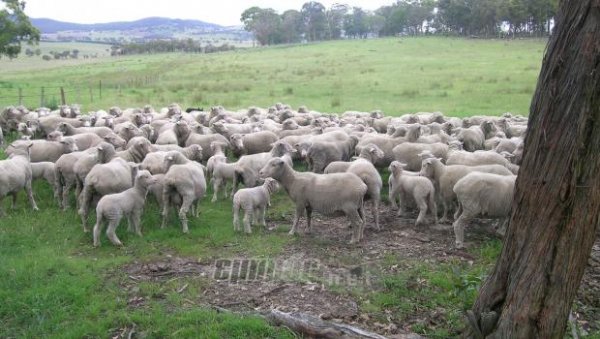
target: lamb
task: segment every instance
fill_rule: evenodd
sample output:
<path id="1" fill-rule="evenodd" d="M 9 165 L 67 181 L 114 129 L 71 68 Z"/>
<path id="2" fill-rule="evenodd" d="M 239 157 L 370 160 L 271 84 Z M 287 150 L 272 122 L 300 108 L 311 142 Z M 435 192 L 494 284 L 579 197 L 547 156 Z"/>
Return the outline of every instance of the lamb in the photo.
<path id="1" fill-rule="evenodd" d="M 448 145 L 441 143 L 435 143 L 429 144 L 406 142 L 395 146 L 392 150 L 395 160 L 407 165 L 405 170 L 414 171 L 419 171 L 421 168 L 421 163 L 422 159 L 420 155 L 424 152 L 429 152 L 435 157 L 442 158 L 445 162 L 449 150 Z"/>
<path id="2" fill-rule="evenodd" d="M 325 169 L 324 173 L 346 172 L 356 174 L 368 187 L 366 199 L 373 202 L 372 212 L 374 217 L 376 230 L 380 230 L 379 217 L 379 204 L 381 199 L 380 194 L 383 185 L 381 177 L 379 173 L 372 163 L 374 163 L 381 158 L 384 157 L 384 153 L 375 144 L 369 144 L 362 149 L 358 159 L 352 162 L 332 162 Z"/>
<path id="3" fill-rule="evenodd" d="M 201 164 L 187 159 L 180 153 L 176 151 L 170 151 L 166 156 L 164 161 L 166 172 L 164 179 L 162 220 L 161 229 L 166 226 L 170 205 L 180 205 L 179 216 L 182 226 L 183 233 L 189 233 L 188 226 L 187 214 L 192 204 L 195 204 L 196 217 L 199 211 L 197 206 L 199 201 L 204 195 L 206 191 L 206 183 L 203 169 Z"/>
<path id="4" fill-rule="evenodd" d="M 448 213 L 453 205 L 456 198 L 453 189 L 457 181 L 471 172 L 483 172 L 501 175 L 512 175 L 513 173 L 504 166 L 495 164 L 493 165 L 468 166 L 462 165 L 444 165 L 440 158 L 429 158 L 422 161 L 422 168 L 420 174 L 432 180 L 436 189 L 436 191 L 443 205 L 443 215 L 440 222 L 449 222 Z"/>
<path id="5" fill-rule="evenodd" d="M 221 159 L 219 158 L 225 157 L 225 149 L 228 147 L 227 144 L 217 142 L 213 142 L 210 144 L 210 148 L 213 154 L 208 160 L 206 164 L 207 170 L 207 174 L 208 176 L 212 175 L 213 169 L 213 165 L 216 159 Z"/>
<path id="6" fill-rule="evenodd" d="M 138 172 L 133 187 L 119 193 L 109 194 L 102 197 L 99 201 L 96 208 L 96 223 L 93 229 L 93 243 L 96 248 L 100 245 L 100 235 L 104 220 L 108 221 L 107 235 L 111 242 L 116 246 L 123 246 L 115 232 L 123 216 L 127 217 L 131 231 L 132 226 L 138 236 L 142 236 L 140 222 L 149 186 L 153 185 L 156 181 L 148 171 L 143 170 Z"/>
<path id="7" fill-rule="evenodd" d="M 140 163 L 143 161 L 147 154 L 151 152 L 152 148 L 150 141 L 143 137 L 137 137 L 131 140 L 136 140 L 132 144 L 127 150 L 115 153 L 117 157 L 120 157 L 129 162 Z"/>
<path id="8" fill-rule="evenodd" d="M 484 144 L 485 140 L 490 138 L 494 136 L 497 131 L 496 130 L 495 126 L 491 120 L 485 120 L 478 126 L 474 126 L 467 128 L 461 129 L 457 135 L 457 139 L 462 142 L 465 150 L 471 152 L 484 149 L 485 145 Z"/>
<path id="9" fill-rule="evenodd" d="M 270 196 L 277 190 L 277 180 L 270 178 L 266 178 L 263 185 L 257 187 L 240 189 L 233 197 L 233 225 L 235 231 L 239 231 L 241 227 L 239 217 L 240 207 L 245 211 L 243 220 L 245 233 L 250 234 L 251 232 L 251 224 L 253 220 L 257 223 L 259 223 L 266 227 L 265 214 L 267 206 L 270 206 Z"/>
<path id="10" fill-rule="evenodd" d="M 5 152 L 9 155 L 22 146 L 32 144 L 29 150 L 30 154 L 30 162 L 42 162 L 47 161 L 52 162 L 56 162 L 61 155 L 73 152 L 78 150 L 77 146 L 72 138 L 65 138 L 60 141 L 32 140 L 33 141 L 23 140 L 17 140 L 8 146 Z"/>
<path id="11" fill-rule="evenodd" d="M 90 205 L 95 197 L 103 196 L 108 194 L 121 192 L 133 186 L 133 179 L 137 171 L 137 167 L 120 158 L 116 157 L 107 163 L 103 164 L 98 164 L 94 166 L 85 178 L 84 185 L 79 198 L 79 208 L 78 213 L 81 217 L 84 232 L 88 232 L 87 221 Z"/>
<path id="12" fill-rule="evenodd" d="M 6 216 L 2 208 L 2 200 L 8 195 L 12 195 L 12 208 L 16 207 L 15 206 L 18 192 L 23 189 L 25 190 L 30 204 L 33 210 L 38 210 L 32 191 L 32 172 L 29 159 L 29 150 L 31 146 L 31 143 L 27 144 L 22 144 L 14 148 L 13 153 L 5 160 L 0 160 L 0 216 Z"/>
<path id="13" fill-rule="evenodd" d="M 275 133 L 268 131 L 261 131 L 243 135 L 235 133 L 230 136 L 230 141 L 234 155 L 239 156 L 246 154 L 255 154 L 270 151 L 272 147 L 271 145 L 279 139 Z"/>
<path id="14" fill-rule="evenodd" d="M 96 147 L 94 153 L 86 154 L 78 158 L 73 167 L 73 172 L 75 173 L 76 197 L 78 198 L 84 186 L 85 179 L 94 166 L 98 164 L 104 164 L 112 160 L 116 154 L 114 147 L 110 144 L 103 142 Z"/>
<path id="15" fill-rule="evenodd" d="M 453 190 L 456 195 L 459 202 L 460 215 L 456 220 L 453 225 L 455 236 L 455 244 L 457 248 L 464 248 L 464 229 L 466 224 L 475 217 L 479 216 L 504 219 L 503 225 L 509 216 L 513 198 L 516 175 L 508 175 L 506 176 L 488 173 L 476 172 L 472 172 L 465 176 L 456 183 Z"/>
<path id="16" fill-rule="evenodd" d="M 32 177 L 33 181 L 40 179 L 46 180 L 51 187 L 54 187 L 55 181 L 55 164 L 51 162 L 39 162 L 37 163 L 31 163 Z"/>
<path id="17" fill-rule="evenodd" d="M 404 208 L 409 197 L 414 200 L 420 211 L 415 223 L 415 227 L 425 223 L 425 217 L 428 210 L 434 218 L 434 223 L 438 224 L 437 213 L 437 208 L 435 200 L 435 190 L 431 181 L 424 177 L 419 176 L 403 175 L 403 169 L 406 165 L 394 160 L 389 166 L 391 182 L 391 188 L 389 192 L 389 200 L 392 201 L 399 197 L 400 201 L 398 212 L 398 216 L 404 215 Z"/>
<path id="18" fill-rule="evenodd" d="M 296 206 L 296 212 L 295 219 L 289 234 L 295 234 L 300 219 L 306 211 L 307 225 L 307 231 L 311 233 L 311 219 L 313 210 L 328 216 L 339 211 L 343 212 L 350 221 L 353 229 L 353 233 L 350 243 L 357 243 L 362 239 L 364 223 L 363 216 L 363 203 L 364 197 L 367 192 L 367 187 L 359 177 L 352 173 L 317 174 L 308 172 L 297 172 L 281 158 L 273 158 L 259 171 L 259 175 L 263 178 L 271 177 L 279 182 L 284 188 Z"/>
<path id="19" fill-rule="evenodd" d="M 169 151 L 158 151 L 154 152 L 148 153 L 144 159 L 141 164 L 141 169 L 147 170 L 153 174 L 164 174 L 166 171 L 164 167 L 164 160 L 168 152 Z M 192 145 L 183 149 L 179 150 L 174 150 L 179 152 L 184 155 L 188 159 L 194 161 L 200 162 L 202 158 L 202 150 L 200 146 L 196 145 Z"/>

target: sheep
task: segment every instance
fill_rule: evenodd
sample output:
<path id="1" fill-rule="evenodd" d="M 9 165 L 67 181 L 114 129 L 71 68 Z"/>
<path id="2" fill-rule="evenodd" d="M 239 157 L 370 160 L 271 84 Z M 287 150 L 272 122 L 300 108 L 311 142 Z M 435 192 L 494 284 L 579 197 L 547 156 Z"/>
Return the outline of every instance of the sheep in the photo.
<path id="1" fill-rule="evenodd" d="M 480 150 L 484 149 L 485 145 L 484 144 L 486 139 L 493 137 L 497 131 L 495 126 L 491 120 L 485 119 L 487 120 L 482 121 L 479 125 L 461 129 L 456 136 L 457 140 L 461 141 L 465 150 L 472 152 L 476 150 Z"/>
<path id="2" fill-rule="evenodd" d="M 55 164 L 51 162 L 39 162 L 37 163 L 31 163 L 32 177 L 33 181 L 40 179 L 46 180 L 51 187 L 54 187 L 55 181 Z"/>
<path id="3" fill-rule="evenodd" d="M 424 152 L 430 152 L 434 157 L 442 158 L 445 162 L 449 150 L 448 145 L 441 143 L 433 143 L 429 144 L 406 142 L 394 147 L 392 151 L 395 160 L 407 165 L 405 170 L 414 171 L 419 171 L 421 168 L 421 163 L 422 159 L 420 155 Z"/>
<path id="4" fill-rule="evenodd" d="M 239 134 L 233 134 L 229 137 L 234 155 L 239 156 L 246 154 L 253 154 L 267 152 L 271 150 L 271 144 L 272 144 L 279 139 L 275 133 L 268 131 L 261 131 L 243 135 Z"/>
<path id="5" fill-rule="evenodd" d="M 114 132 L 110 128 L 106 127 L 75 127 L 71 124 L 66 122 L 60 122 L 56 129 L 64 134 L 64 135 L 69 136 L 77 134 L 86 133 L 92 133 L 96 134 L 100 137 L 103 138 L 107 135 Z"/>
<path id="6" fill-rule="evenodd" d="M 114 133 L 110 133 L 103 137 L 103 140 L 111 144 L 116 148 L 114 149 L 121 149 L 125 148 L 126 142 L 125 140 Z"/>
<path id="7" fill-rule="evenodd" d="M 223 157 L 225 157 L 225 149 L 229 146 L 226 144 L 217 142 L 213 142 L 210 144 L 210 148 L 213 154 L 208 160 L 206 164 L 207 170 L 207 174 L 208 176 L 212 175 L 213 169 L 213 165 L 215 161 L 215 159 L 219 159 Z M 206 178 L 209 179 L 209 177 Z"/>
<path id="8" fill-rule="evenodd" d="M 24 136 L 32 138 L 35 136 L 34 130 L 27 125 L 27 123 L 22 122 L 17 124 L 17 131 L 19 135 L 19 138 L 23 139 Z M 1 141 L 4 138 L 0 138 Z M 0 129 L 0 133 L 2 133 L 1 131 Z"/>
<path id="9" fill-rule="evenodd" d="M 166 172 L 164 179 L 162 219 L 161 228 L 166 226 L 167 219 L 170 206 L 175 204 L 180 205 L 179 214 L 179 218 L 182 225 L 183 233 L 189 233 L 188 226 L 187 213 L 191 206 L 195 203 L 196 217 L 199 211 L 197 206 L 199 201 L 204 195 L 206 191 L 206 183 L 203 169 L 201 164 L 187 159 L 180 153 L 176 151 L 169 151 L 164 160 Z"/>
<path id="10" fill-rule="evenodd" d="M 71 188 L 77 184 L 77 176 L 74 167 L 79 159 L 85 156 L 96 156 L 97 150 L 93 148 L 92 149 L 64 154 L 55 162 L 54 171 L 54 177 L 55 181 L 54 186 L 54 195 L 58 202 L 59 206 L 63 210 L 68 209 L 68 195 Z M 80 193 L 78 189 L 76 192 L 77 197 Z M 81 187 L 78 184 L 79 190 Z"/>
<path id="11" fill-rule="evenodd" d="M 116 153 L 116 157 L 120 157 L 129 162 L 140 163 L 143 161 L 147 154 L 151 152 L 152 148 L 150 141 L 143 137 L 136 137 L 134 142 L 132 144 L 127 150 L 121 151 Z"/>
<path id="12" fill-rule="evenodd" d="M 344 141 L 333 142 L 321 141 L 313 142 L 308 150 L 307 155 L 310 170 L 316 173 L 323 173 L 323 171 L 328 164 L 334 161 L 348 161 L 355 147 L 358 142 L 358 138 L 355 136 L 351 136 Z"/>
<path id="13" fill-rule="evenodd" d="M 499 127 L 503 130 L 508 138 L 517 137 L 525 138 L 524 137 L 527 129 L 527 125 L 522 125 L 516 124 L 509 122 L 509 120 L 505 118 L 501 118 L 498 122 Z"/>
<path id="14" fill-rule="evenodd" d="M 56 162 L 61 155 L 73 152 L 78 150 L 77 146 L 72 138 L 65 138 L 60 141 L 32 140 L 33 141 L 18 140 L 10 144 L 5 151 L 8 155 L 12 154 L 15 150 L 23 145 L 27 145 L 31 144 L 30 150 L 30 162 L 42 162 L 47 161 L 52 162 Z"/>
<path id="15" fill-rule="evenodd" d="M 106 142 L 103 142 L 96 147 L 94 153 L 87 154 L 79 157 L 73 166 L 73 171 L 75 174 L 75 181 L 76 187 L 75 194 L 78 199 L 84 185 L 85 179 L 94 166 L 98 164 L 104 164 L 112 160 L 116 154 L 114 147 Z"/>
<path id="16" fill-rule="evenodd" d="M 97 135 L 93 133 L 80 133 L 82 134 L 77 134 L 67 137 L 74 141 L 76 145 L 78 150 L 82 151 L 93 147 L 99 144 L 104 140 Z M 58 131 L 54 131 L 47 135 L 47 141 L 59 141 L 63 140 L 64 136 L 62 132 Z"/>
<path id="17" fill-rule="evenodd" d="M 241 189 L 233 196 L 233 224 L 235 232 L 240 230 L 239 214 L 240 208 L 244 210 L 244 218 L 243 220 L 245 233 L 250 234 L 251 232 L 251 224 L 253 220 L 257 223 L 259 223 L 266 227 L 265 214 L 267 206 L 270 206 L 270 196 L 277 190 L 277 180 L 270 178 L 266 178 L 262 186 Z"/>
<path id="18" fill-rule="evenodd" d="M 479 150 L 474 152 L 470 152 L 458 150 L 451 149 L 448 153 L 448 157 L 446 163 L 448 165 L 462 165 L 473 166 L 494 164 L 498 164 L 504 166 L 509 169 L 515 173 L 515 168 L 503 155 L 499 154 L 494 151 L 483 151 Z"/>
<path id="19" fill-rule="evenodd" d="M 84 232 L 88 232 L 87 221 L 90 205 L 94 198 L 108 194 L 121 192 L 133 186 L 133 179 L 137 171 L 137 166 L 117 157 L 106 163 L 95 165 L 90 171 L 85 178 L 84 185 L 79 197 L 79 208 L 78 213 L 81 217 Z"/>
<path id="20" fill-rule="evenodd" d="M 421 136 L 421 126 L 416 124 L 409 126 L 406 136 L 392 136 L 376 134 L 367 134 L 359 141 L 356 147 L 356 153 L 360 154 L 362 147 L 371 143 L 379 147 L 384 153 L 385 157 L 374 164 L 377 167 L 383 167 L 388 166 L 394 160 L 393 149 L 396 146 L 404 142 L 414 142 Z"/>
<path id="21" fill-rule="evenodd" d="M 45 136 L 57 129 L 60 123 L 67 123 L 73 127 L 87 127 L 91 126 L 90 117 L 88 116 L 81 116 L 75 119 L 65 118 L 55 115 L 48 116 L 39 118 L 39 122 L 40 130 L 43 134 Z"/>
<path id="22" fill-rule="evenodd" d="M 142 236 L 140 223 L 148 189 L 152 185 L 156 183 L 156 179 L 147 171 L 143 170 L 138 172 L 133 187 L 122 192 L 105 195 L 99 201 L 96 208 L 96 223 L 93 229 L 93 246 L 97 248 L 100 244 L 100 235 L 104 219 L 109 223 L 106 233 L 111 242 L 116 246 L 123 246 L 115 232 L 123 216 L 127 217 L 130 229 L 130 231 L 132 227 L 138 236 Z"/>
<path id="23" fill-rule="evenodd" d="M 513 173 L 504 166 L 495 164 L 491 165 L 470 166 L 460 165 L 444 165 L 440 158 L 429 158 L 422 161 L 422 168 L 420 174 L 432 180 L 436 189 L 436 192 L 443 205 L 443 215 L 440 221 L 444 223 L 449 221 L 448 217 L 448 213 L 453 205 L 456 198 L 453 189 L 457 181 L 471 172 L 483 172 L 501 175 L 512 175 Z"/>
<path id="24" fill-rule="evenodd" d="M 37 211 L 38 209 L 32 193 L 32 172 L 29 159 L 29 153 L 32 143 L 22 144 L 14 148 L 13 153 L 5 160 L 0 160 L 0 216 L 6 216 L 2 208 L 2 200 L 8 195 L 12 195 L 12 208 L 15 208 L 17 193 L 24 188 L 30 204 L 33 210 Z"/>
<path id="25" fill-rule="evenodd" d="M 352 173 L 317 174 L 308 172 L 297 172 L 281 158 L 272 158 L 259 172 L 260 177 L 265 178 L 270 177 L 278 181 L 285 189 L 289 196 L 295 204 L 296 208 L 295 220 L 289 233 L 291 235 L 295 234 L 300 219 L 306 211 L 307 225 L 307 232 L 311 233 L 311 219 L 313 210 L 328 216 L 339 211 L 343 212 L 350 221 L 353 229 L 353 233 L 350 244 L 360 242 L 363 234 L 364 220 L 363 201 L 368 188 L 359 177 Z"/>
<path id="26" fill-rule="evenodd" d="M 114 132 L 128 142 L 131 139 L 138 136 L 142 136 L 143 132 L 135 125 L 131 122 L 127 121 L 118 125 L 114 127 Z"/>
<path id="27" fill-rule="evenodd" d="M 259 178 L 258 175 L 258 171 L 271 159 L 275 157 L 281 157 L 291 166 L 293 165 L 291 155 L 295 151 L 289 144 L 279 141 L 274 144 L 271 152 L 259 153 L 240 157 L 236 163 L 232 194 L 237 190 L 238 183 L 242 182 L 247 187 L 251 187 L 256 186 Z"/>
<path id="28" fill-rule="evenodd" d="M 502 152 L 507 152 L 512 154 L 517 148 L 518 145 L 523 142 L 523 139 L 518 137 L 512 137 L 514 138 L 506 139 L 502 139 L 493 149 L 496 153 L 502 154 Z"/>
<path id="29" fill-rule="evenodd" d="M 148 171 L 153 174 L 163 174 L 166 172 L 164 166 L 164 160 L 168 152 L 169 151 L 159 151 L 155 152 L 148 153 L 142 162 L 140 168 Z M 202 150 L 200 146 L 196 145 L 192 145 L 185 148 L 181 148 L 181 150 L 174 150 L 179 152 L 184 155 L 188 159 L 194 161 L 200 162 L 202 158 Z"/>
<path id="30" fill-rule="evenodd" d="M 424 177 L 419 176 L 403 175 L 404 164 L 394 160 L 389 167 L 391 184 L 391 188 L 389 192 L 389 201 L 395 200 L 399 196 L 400 202 L 397 215 L 401 217 L 404 213 L 404 207 L 409 196 L 414 201 L 419 209 L 419 214 L 415 223 L 415 227 L 425 223 L 425 217 L 428 210 L 433 216 L 435 225 L 438 223 L 437 214 L 437 208 L 435 200 L 435 190 L 431 181 Z"/>
<path id="31" fill-rule="evenodd" d="M 355 173 L 368 187 L 366 199 L 373 202 L 372 212 L 374 217 L 376 230 L 380 230 L 379 217 L 379 204 L 381 199 L 380 194 L 383 185 L 381 177 L 379 173 L 373 164 L 379 159 L 384 157 L 384 153 L 375 144 L 368 144 L 362 150 L 358 158 L 352 162 L 331 162 L 325 169 L 324 174 L 342 172 Z"/>
<path id="32" fill-rule="evenodd" d="M 212 167 L 211 180 L 213 184 L 213 196 L 211 202 L 216 202 L 218 198 L 218 193 L 221 187 L 223 187 L 225 199 L 228 196 L 227 191 L 227 182 L 229 181 L 234 182 L 235 174 L 235 170 L 238 163 L 227 163 L 227 158 L 223 156 L 214 156 L 213 161 Z M 232 189 L 231 195 L 233 196 L 234 192 Z"/>
<path id="33" fill-rule="evenodd" d="M 187 139 L 184 146 L 188 146 L 196 144 L 202 147 L 203 151 L 203 157 L 202 161 L 206 161 L 213 155 L 213 151 L 211 150 L 210 145 L 213 142 L 218 142 L 226 144 L 228 148 L 230 144 L 226 137 L 219 134 L 215 134 L 203 135 L 195 133 L 191 133 Z"/>
<path id="34" fill-rule="evenodd" d="M 453 189 L 457 197 L 459 203 L 460 215 L 453 224 L 455 236 L 455 244 L 457 248 L 464 248 L 464 229 L 466 224 L 472 219 L 479 216 L 504 219 L 503 225 L 509 216 L 513 198 L 516 175 L 508 175 L 504 176 L 495 174 L 478 172 L 472 172 L 460 179 L 455 185 Z"/>

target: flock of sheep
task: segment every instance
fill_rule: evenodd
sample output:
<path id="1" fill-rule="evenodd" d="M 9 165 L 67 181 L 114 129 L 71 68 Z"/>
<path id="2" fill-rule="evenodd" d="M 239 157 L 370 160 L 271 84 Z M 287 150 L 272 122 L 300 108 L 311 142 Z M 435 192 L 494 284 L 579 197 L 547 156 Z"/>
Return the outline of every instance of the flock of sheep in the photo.
<path id="1" fill-rule="evenodd" d="M 44 179 L 51 183 L 59 208 L 69 209 L 69 198 L 73 187 L 84 231 L 88 231 L 87 223 L 90 208 L 96 205 L 96 222 L 93 229 L 93 244 L 98 247 L 104 223 L 108 223 L 107 236 L 114 245 L 122 245 L 114 232 L 122 218 L 127 217 L 130 230 L 141 236 L 140 220 L 148 193 L 156 198 L 161 210 L 163 228 L 167 224 L 169 210 L 176 207 L 183 232 L 188 232 L 188 214 L 199 215 L 198 203 L 205 196 L 208 178 L 212 182 L 214 203 L 221 192 L 227 197 L 229 183 L 233 202 L 233 223 L 236 230 L 240 229 L 240 210 L 244 211 L 244 231 L 250 233 L 252 223 L 265 224 L 265 211 L 270 202 L 270 197 L 281 185 L 295 204 L 296 213 L 290 234 L 296 233 L 300 218 L 305 215 L 310 233 L 312 212 L 330 215 L 341 212 L 350 220 L 352 231 L 351 243 L 359 242 L 364 236 L 365 219 L 364 204 L 371 201 L 375 229 L 380 230 L 379 209 L 383 184 L 380 171 L 389 170 L 389 201 L 401 216 L 409 207 L 419 210 L 416 226 L 427 224 L 428 213 L 433 224 L 450 222 L 453 210 L 456 247 L 464 247 L 464 226 L 475 217 L 497 218 L 506 221 L 509 214 L 516 177 L 522 156 L 527 119 L 507 113 L 501 117 L 475 116 L 463 119 L 444 116 L 440 113 L 417 113 L 395 117 L 385 116 L 380 112 L 346 112 L 339 115 L 309 111 L 305 106 L 293 111 L 288 105 L 277 104 L 267 109 L 253 107 L 240 111 L 229 111 L 219 106 L 207 111 L 189 109 L 184 111 L 175 103 L 156 112 L 151 106 L 121 110 L 117 107 L 82 115 L 78 106 L 61 106 L 56 112 L 41 108 L 31 111 L 23 107 L 5 107 L 0 116 L 0 132 L 18 132 L 20 138 L 5 147 L 8 159 L 0 161 L 0 201 L 9 194 L 13 196 L 13 208 L 17 193 L 24 188 L 33 209 L 37 209 L 32 192 L 31 180 Z M 294 170 L 294 162 L 306 161 L 308 172 Z M 440 203 L 442 208 L 440 220 L 437 207 Z M 230 162 L 228 152 L 238 160 Z"/>

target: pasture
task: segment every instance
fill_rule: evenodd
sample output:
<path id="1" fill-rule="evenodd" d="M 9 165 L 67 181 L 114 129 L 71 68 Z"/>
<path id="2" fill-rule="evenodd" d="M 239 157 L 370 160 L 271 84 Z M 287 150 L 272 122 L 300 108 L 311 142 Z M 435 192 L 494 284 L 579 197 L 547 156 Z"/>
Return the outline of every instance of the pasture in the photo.
<path id="1" fill-rule="evenodd" d="M 336 42 L 251 49 L 215 54 L 176 54 L 111 57 L 90 60 L 36 61 L 23 68 L 20 61 L 0 60 L 0 106 L 18 103 L 20 87 L 25 105 L 39 108 L 43 86 L 46 106 L 60 104 L 59 87 L 64 87 L 68 103 L 81 103 L 84 110 L 105 109 L 114 105 L 128 107 L 150 104 L 159 107 L 176 101 L 183 106 L 204 107 L 220 104 L 230 109 L 246 108 L 252 105 L 266 107 L 276 102 L 284 102 L 296 107 L 300 105 L 326 112 L 342 112 L 348 110 L 381 110 L 390 116 L 419 111 L 441 111 L 450 116 L 464 116 L 480 114 L 499 115 L 505 112 L 526 115 L 536 82 L 545 44 L 544 40 L 519 40 L 509 41 L 431 38 L 397 38 Z"/>
<path id="2" fill-rule="evenodd" d="M 176 215 L 172 212 L 168 229 L 161 229 L 157 203 L 149 199 L 142 221 L 144 238 L 129 234 L 124 220 L 116 232 L 126 246 L 116 249 L 103 234 L 101 247 L 93 249 L 91 235 L 82 233 L 80 220 L 74 208 L 60 213 L 49 185 L 37 181 L 33 189 L 40 211 L 31 211 L 24 194 L 20 194 L 15 211 L 4 201 L 7 216 L 0 219 L 0 323 L 0 337 L 105 337 L 122 338 L 133 337 L 290 338 L 297 336 L 283 327 L 273 327 L 250 313 L 275 308 L 309 313 L 333 321 L 341 321 L 387 335 L 410 331 L 434 338 L 456 337 L 465 326 L 462 315 L 473 303 L 476 292 L 500 252 L 501 241 L 492 235 L 490 223 L 484 220 L 468 229 L 469 248 L 456 251 L 452 230 L 413 227 L 415 215 L 399 219 L 386 201 L 387 185 L 383 188 L 382 231 L 374 231 L 369 207 L 364 241 L 359 246 L 347 245 L 350 237 L 347 219 L 315 216 L 313 234 L 287 235 L 295 211 L 284 191 L 274 195 L 267 216 L 267 228 L 254 227 L 251 236 L 232 231 L 231 200 L 220 197 L 216 203 L 210 203 L 211 188 L 200 204 L 200 217 L 190 219 L 190 234 L 182 234 Z M 16 88 L 96 83 L 101 79 L 107 86 L 101 100 L 96 94 L 93 102 L 81 101 L 84 111 L 114 106 L 133 107 L 149 103 L 158 108 L 175 101 L 185 106 L 209 106 L 221 104 L 230 109 L 245 108 L 253 105 L 267 107 L 278 101 L 326 112 L 380 109 L 393 116 L 407 112 L 440 110 L 449 115 L 501 114 L 507 111 L 526 115 L 544 50 L 544 41 L 487 41 L 431 38 L 403 39 L 351 41 L 239 51 L 210 55 L 162 55 L 108 58 L 85 63 L 43 69 L 33 63 L 28 71 L 8 68 L 0 74 L 1 98 Z M 592 334 L 599 329 L 597 295 L 593 291 L 593 280 L 587 274 L 585 282 L 589 288 L 582 291 L 573 309 Z M 240 312 L 233 314 L 217 312 L 220 307 Z M 264 275 L 257 274 L 261 263 L 267 267 Z M 227 275 L 223 267 L 239 269 Z M 381 172 L 385 184 L 389 173 Z M 156 79 L 146 82 L 146 77 L 156 75 Z M 107 84 L 122 84 L 120 90 Z"/>

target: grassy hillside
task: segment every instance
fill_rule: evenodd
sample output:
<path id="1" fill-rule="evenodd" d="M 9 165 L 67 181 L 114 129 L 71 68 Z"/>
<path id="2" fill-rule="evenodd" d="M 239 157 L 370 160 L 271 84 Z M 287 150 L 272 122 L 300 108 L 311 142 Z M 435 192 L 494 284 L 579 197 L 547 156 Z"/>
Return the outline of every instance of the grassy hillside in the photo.
<path id="1" fill-rule="evenodd" d="M 418 111 L 442 111 L 449 115 L 500 114 L 507 111 L 526 115 L 541 63 L 545 42 L 541 40 L 508 41 L 431 38 L 391 38 L 376 40 L 343 41 L 306 45 L 285 46 L 273 48 L 241 50 L 211 55 L 187 55 L 175 54 L 111 58 L 82 62 L 75 65 L 70 61 L 59 63 L 38 61 L 24 67 L 0 60 L 0 105 L 16 104 L 18 100 L 18 88 L 22 88 L 23 102 L 30 107 L 40 106 L 41 87 L 45 86 L 46 105 L 59 102 L 59 87 L 64 86 L 68 102 L 83 104 L 85 110 L 105 109 L 113 105 L 128 107 L 149 104 L 160 107 L 176 101 L 185 106 L 208 106 L 220 104 L 232 109 L 256 105 L 265 107 L 277 102 L 285 102 L 294 106 L 305 105 L 314 110 L 333 112 L 380 109 L 394 115 Z M 99 92 L 99 82 L 102 82 L 102 99 Z"/>

